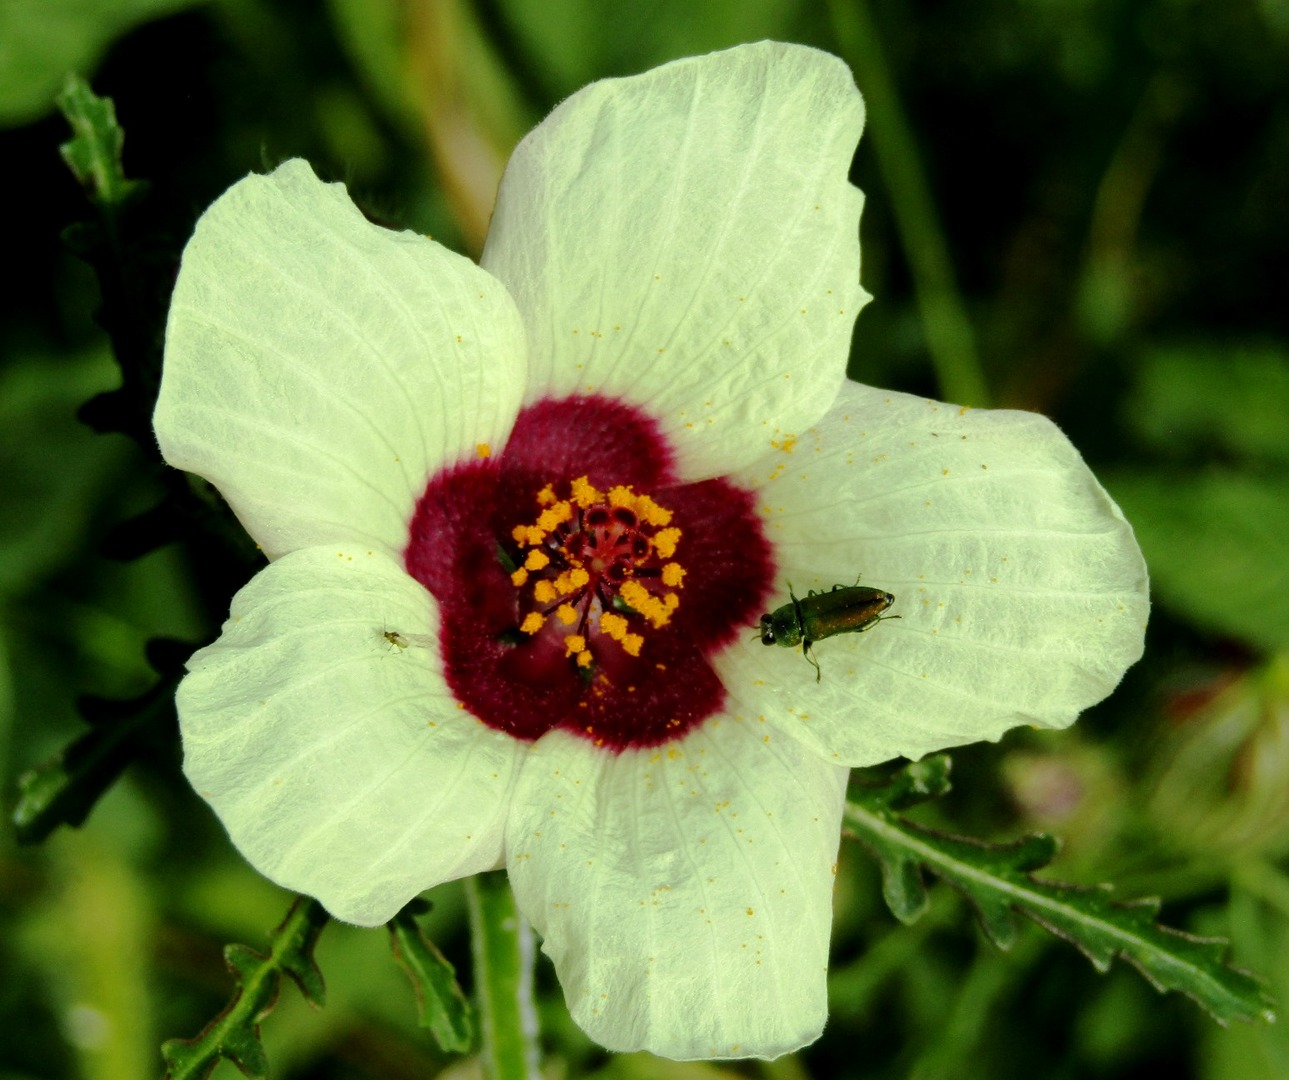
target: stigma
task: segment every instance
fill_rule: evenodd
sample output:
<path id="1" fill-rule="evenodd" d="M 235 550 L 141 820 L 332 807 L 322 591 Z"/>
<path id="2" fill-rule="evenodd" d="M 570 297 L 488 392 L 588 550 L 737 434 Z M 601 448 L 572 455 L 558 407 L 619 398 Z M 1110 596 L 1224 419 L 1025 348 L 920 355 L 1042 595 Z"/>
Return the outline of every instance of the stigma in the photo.
<path id="1" fill-rule="evenodd" d="M 666 627 L 679 607 L 685 569 L 675 558 L 683 533 L 672 524 L 672 512 L 649 497 L 621 484 L 602 493 L 582 475 L 559 491 L 550 483 L 536 493 L 533 523 L 514 526 L 509 539 L 515 547 L 499 551 L 517 594 L 518 630 L 523 636 L 558 638 L 569 661 L 584 672 L 592 671 L 602 648 L 618 649 L 632 657 L 641 657 L 649 632 Z"/>

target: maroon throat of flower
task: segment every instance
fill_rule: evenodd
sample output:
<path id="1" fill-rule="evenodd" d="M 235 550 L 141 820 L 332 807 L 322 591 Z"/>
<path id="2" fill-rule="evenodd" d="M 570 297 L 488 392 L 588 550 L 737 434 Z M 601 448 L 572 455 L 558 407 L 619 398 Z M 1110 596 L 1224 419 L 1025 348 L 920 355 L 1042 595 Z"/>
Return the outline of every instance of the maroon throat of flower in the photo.
<path id="1" fill-rule="evenodd" d="M 404 564 L 438 601 L 441 621 L 439 641 L 445 676 L 460 705 L 488 725 L 528 741 L 560 728 L 612 750 L 657 746 L 680 736 L 724 707 L 725 693 L 708 657 L 744 632 L 767 597 L 773 574 L 771 552 L 748 492 L 724 479 L 677 483 L 669 447 L 651 418 L 631 407 L 599 396 L 544 400 L 522 410 L 504 450 L 494 457 L 482 446 L 478 457 L 432 476 L 413 514 Z"/>

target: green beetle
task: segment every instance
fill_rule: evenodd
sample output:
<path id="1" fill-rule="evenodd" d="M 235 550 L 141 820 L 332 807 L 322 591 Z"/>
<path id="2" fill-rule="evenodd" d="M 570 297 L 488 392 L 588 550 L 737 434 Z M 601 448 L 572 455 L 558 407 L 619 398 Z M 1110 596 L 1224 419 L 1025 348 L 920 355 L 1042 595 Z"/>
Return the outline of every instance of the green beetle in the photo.
<path id="1" fill-rule="evenodd" d="M 813 642 L 842 633 L 861 633 L 886 618 L 899 618 L 899 616 L 882 616 L 895 600 L 893 595 L 882 590 L 857 585 L 851 586 L 834 585 L 831 590 L 823 592 L 810 591 L 806 598 L 796 598 L 789 583 L 790 602 L 772 612 L 762 615 L 760 622 L 760 638 L 763 644 L 793 647 L 801 642 L 804 656 L 815 667 L 817 681 L 821 680 L 821 669 L 811 650 Z"/>

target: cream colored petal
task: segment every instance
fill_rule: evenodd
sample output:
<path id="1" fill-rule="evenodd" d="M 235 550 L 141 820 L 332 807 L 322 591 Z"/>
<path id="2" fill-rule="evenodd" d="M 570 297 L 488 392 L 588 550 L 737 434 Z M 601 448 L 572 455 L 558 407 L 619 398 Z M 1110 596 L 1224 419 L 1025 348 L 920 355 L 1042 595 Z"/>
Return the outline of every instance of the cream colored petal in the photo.
<path id="1" fill-rule="evenodd" d="M 1146 568 L 1130 527 L 1067 439 L 1045 417 L 1025 412 L 971 410 L 849 383 L 828 416 L 787 451 L 738 477 L 755 487 L 783 574 L 776 602 L 788 603 L 788 581 L 802 598 L 809 590 L 856 583 L 894 593 L 889 615 L 899 615 L 862 633 L 831 636 L 813 647 L 823 673 L 820 683 L 800 651 L 740 642 L 717 661 L 723 678 L 748 714 L 765 714 L 838 763 L 862 765 L 999 736 L 1017 724 L 1062 728 L 1110 692 L 1141 653 L 1149 605 Z"/>
<path id="2" fill-rule="evenodd" d="M 356 538 L 399 552 L 406 542 L 405 525 L 430 473 L 476 452 L 478 445 L 500 446 L 514 424 L 526 371 L 522 326 L 506 289 L 478 267 L 424 237 L 382 229 L 365 221 L 340 185 L 320 183 L 305 162 L 292 160 L 267 176 L 251 176 L 236 184 L 206 211 L 185 251 L 169 317 L 163 374 L 154 423 L 163 454 L 171 464 L 211 479 L 270 558 L 309 545 Z"/>
<path id="3" fill-rule="evenodd" d="M 538 741 L 523 767 L 507 829 L 507 866 L 520 906 L 545 939 L 574 1020 L 597 1042 L 614 1051 L 646 1050 L 670 1058 L 775 1057 L 815 1040 L 824 1025 L 832 884 L 847 770 L 833 766 L 763 724 L 714 718 L 679 742 L 656 750 L 609 754 L 574 736 L 556 732 Z"/>
<path id="4" fill-rule="evenodd" d="M 437 609 L 429 593 L 381 553 L 350 545 L 298 550 L 269 565 L 238 594 L 219 640 L 194 655 L 177 697 L 187 777 L 215 810 L 240 852 L 261 872 L 284 887 L 315 896 L 338 918 L 365 926 L 383 923 L 416 894 L 435 884 L 494 867 L 500 862 L 506 803 L 519 745 L 459 709 L 440 671 Z"/>
<path id="5" fill-rule="evenodd" d="M 669 64 L 636 77 L 598 82 L 570 97 L 519 145 L 507 168 L 482 263 L 516 296 L 529 335 L 533 369 L 528 398 L 592 392 L 624 399 L 656 416 L 676 448 L 682 473 L 692 479 L 720 474 L 757 457 L 786 431 L 801 430 L 825 413 L 843 378 L 854 319 L 867 297 L 860 286 L 858 225 L 862 196 L 846 179 L 865 115 L 850 71 L 837 58 L 802 46 L 765 42 Z"/>

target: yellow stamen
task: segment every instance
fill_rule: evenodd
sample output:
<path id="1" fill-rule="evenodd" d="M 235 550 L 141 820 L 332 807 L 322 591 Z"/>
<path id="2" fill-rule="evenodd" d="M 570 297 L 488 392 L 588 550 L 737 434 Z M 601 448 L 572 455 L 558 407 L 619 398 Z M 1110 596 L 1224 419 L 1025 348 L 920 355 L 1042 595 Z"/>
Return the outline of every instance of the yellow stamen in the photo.
<path id="1" fill-rule="evenodd" d="M 542 511 L 537 520 L 537 526 L 547 533 L 551 532 L 560 524 L 570 519 L 573 515 L 572 506 L 568 501 L 559 501 Z"/>
<path id="2" fill-rule="evenodd" d="M 534 583 L 534 599 L 540 604 L 548 604 L 554 601 L 558 595 L 556 591 L 555 586 L 549 579 L 540 579 Z"/>
<path id="3" fill-rule="evenodd" d="M 682 534 L 681 529 L 673 527 L 662 529 L 653 536 L 654 548 L 662 559 L 669 559 L 674 556 L 678 542 Z"/>
<path id="4" fill-rule="evenodd" d="M 559 621 L 564 625 L 570 625 L 575 622 L 578 616 L 575 608 L 568 604 L 562 604 L 556 609 L 555 614 Z"/>
<path id="5" fill-rule="evenodd" d="M 600 616 L 600 629 L 611 638 L 620 642 L 628 635 L 628 624 L 626 618 L 616 613 L 606 612 Z"/>
<path id="6" fill-rule="evenodd" d="M 531 635 L 535 634 L 540 630 L 544 623 L 544 619 L 538 612 L 530 612 L 524 619 L 520 626 L 520 630 L 525 633 Z"/>
<path id="7" fill-rule="evenodd" d="M 652 594 L 638 581 L 632 580 L 624 583 L 620 589 L 620 594 L 633 610 L 647 618 L 655 629 L 665 626 L 679 602 L 674 593 L 669 593 L 660 599 Z"/>
<path id="8" fill-rule="evenodd" d="M 537 526 L 518 525 L 512 531 L 512 537 L 518 543 L 525 546 L 535 546 L 541 544 L 546 535 L 545 531 Z"/>
<path id="9" fill-rule="evenodd" d="M 672 511 L 661 507 L 646 494 L 638 497 L 635 509 L 638 515 L 644 523 L 654 527 L 660 527 L 668 525 L 672 518 Z"/>
<path id="10" fill-rule="evenodd" d="M 586 640 L 583 635 L 571 634 L 565 638 L 566 655 L 571 656 L 586 652 Z"/>
<path id="11" fill-rule="evenodd" d="M 554 586 L 559 595 L 566 596 L 578 591 L 589 583 L 590 575 L 585 569 L 578 567 L 563 572 L 555 579 Z"/>
<path id="12" fill-rule="evenodd" d="M 661 579 L 663 583 L 669 587 L 678 588 L 683 586 L 683 581 L 686 571 L 677 563 L 669 563 L 663 566 L 661 573 Z"/>
<path id="13" fill-rule="evenodd" d="M 557 498 L 554 492 L 553 485 L 548 484 L 537 494 L 537 501 L 539 506 L 548 506 L 554 503 Z"/>
<path id="14" fill-rule="evenodd" d="M 529 551 L 524 563 L 524 568 L 531 571 L 537 571 L 546 567 L 550 562 L 550 556 L 541 550 L 535 549 Z M 522 581 L 515 584 L 522 584 Z"/>
<path id="15" fill-rule="evenodd" d="M 604 501 L 603 495 L 590 484 L 587 476 L 582 476 L 572 482 L 571 487 L 572 498 L 581 509 L 586 509 L 597 503 Z"/>
<path id="16" fill-rule="evenodd" d="M 584 651 L 577 654 L 576 658 L 576 662 L 579 667 L 585 668 L 590 666 L 593 661 L 592 654 L 588 651 Z"/>
<path id="17" fill-rule="evenodd" d="M 527 582 L 528 576 L 528 570 L 522 567 L 516 570 L 510 575 L 510 579 L 513 585 L 517 588 L 521 587 Z"/>

